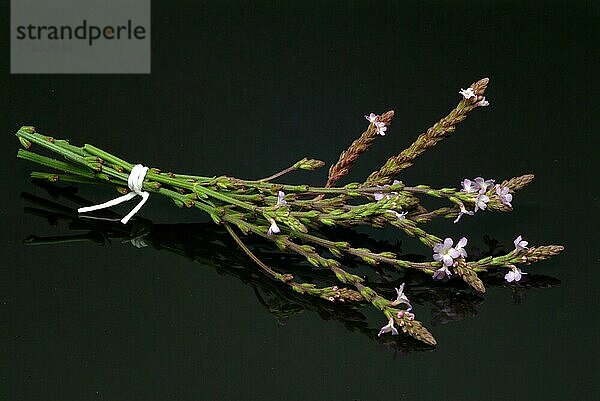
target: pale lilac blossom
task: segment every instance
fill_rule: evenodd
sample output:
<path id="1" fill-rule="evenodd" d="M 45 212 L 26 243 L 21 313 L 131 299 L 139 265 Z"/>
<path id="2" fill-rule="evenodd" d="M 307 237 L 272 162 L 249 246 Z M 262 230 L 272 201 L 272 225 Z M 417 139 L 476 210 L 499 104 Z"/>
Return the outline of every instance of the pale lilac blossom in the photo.
<path id="1" fill-rule="evenodd" d="M 397 292 L 397 296 L 396 300 L 392 301 L 391 305 L 396 306 L 400 304 L 404 304 L 408 306 L 407 311 L 409 311 L 413 308 L 408 298 L 404 293 L 404 289 L 405 283 L 403 283 L 398 287 L 400 288 L 395 288 L 396 292 Z"/>
<path id="2" fill-rule="evenodd" d="M 489 197 L 483 193 L 479 193 L 475 201 L 475 205 L 474 212 L 476 212 L 479 210 L 484 210 L 487 208 L 487 204 L 489 201 Z"/>
<path id="3" fill-rule="evenodd" d="M 512 208 L 512 204 L 511 204 L 513 197 L 513 195 L 508 191 L 510 191 L 509 187 L 504 186 L 496 185 L 496 193 L 500 199 L 502 203 Z"/>
<path id="4" fill-rule="evenodd" d="M 460 220 L 463 215 L 474 215 L 474 211 L 468 211 L 465 207 L 465 206 L 461 204 L 460 207 L 460 211 L 457 217 L 454 221 L 454 223 L 456 223 Z"/>
<path id="5" fill-rule="evenodd" d="M 408 320 L 414 320 L 415 315 L 414 314 L 410 312 L 405 310 L 402 310 L 397 313 L 397 317 L 400 319 L 406 318 Z M 402 322 L 401 323 L 402 325 Z"/>
<path id="6" fill-rule="evenodd" d="M 394 196 L 397 195 L 397 192 L 391 192 L 387 193 L 379 192 L 375 192 L 374 191 L 373 196 L 376 201 L 378 201 L 385 198 L 389 199 Z M 399 180 L 394 180 L 392 184 L 393 185 L 401 184 Z M 388 188 L 391 186 L 389 185 L 383 185 L 384 188 Z"/>
<path id="7" fill-rule="evenodd" d="M 434 253 L 432 258 L 436 261 L 442 261 L 446 267 L 452 266 L 454 259 L 458 258 L 460 255 L 459 251 L 452 247 L 454 241 L 450 238 L 446 238 L 443 243 L 436 244 L 433 248 Z"/>
<path id="8" fill-rule="evenodd" d="M 481 100 L 476 103 L 475 104 L 476 107 L 485 107 L 489 106 L 489 102 L 487 101 L 485 97 L 484 96 Z"/>
<path id="9" fill-rule="evenodd" d="M 285 193 L 282 191 L 278 191 L 277 206 L 279 207 L 283 206 L 287 206 L 287 201 L 285 201 Z"/>
<path id="10" fill-rule="evenodd" d="M 373 113 L 368 114 L 370 115 L 365 115 L 365 118 L 371 123 L 377 122 L 376 121 L 379 116 Z"/>
<path id="11" fill-rule="evenodd" d="M 459 253 L 460 257 L 465 258 L 467 257 L 467 253 L 465 249 L 463 248 L 465 247 L 467 243 L 467 239 L 464 237 L 462 237 L 457 244 L 455 248 L 455 250 Z"/>
<path id="12" fill-rule="evenodd" d="M 274 219 L 269 219 L 270 225 L 270 226 L 267 232 L 267 235 L 272 236 L 270 235 L 279 234 L 280 232 L 280 230 L 276 223 Z"/>
<path id="13" fill-rule="evenodd" d="M 385 123 L 386 122 L 378 121 L 378 120 L 380 116 L 373 113 L 368 114 L 370 115 L 365 115 L 365 118 L 371 123 L 375 126 L 377 134 L 383 136 L 385 136 L 385 132 L 387 131 L 387 127 Z"/>
<path id="14" fill-rule="evenodd" d="M 476 190 L 480 193 L 485 193 L 487 192 L 489 187 L 494 184 L 495 181 L 491 179 L 489 180 L 485 180 L 481 177 L 477 177 L 474 181 L 475 181 L 475 186 Z"/>
<path id="15" fill-rule="evenodd" d="M 380 336 L 385 333 L 391 332 L 393 336 L 394 335 L 398 335 L 399 334 L 397 329 L 394 326 L 394 322 L 393 318 L 390 318 L 388 324 L 384 326 L 381 328 L 379 333 L 378 336 Z"/>
<path id="16" fill-rule="evenodd" d="M 377 134 L 381 136 L 385 136 L 385 132 L 387 131 L 387 127 L 385 123 L 384 122 L 376 121 L 375 120 L 374 124 L 376 128 Z"/>
<path id="17" fill-rule="evenodd" d="M 505 280 L 510 283 L 511 282 L 519 282 L 522 277 L 522 275 L 526 275 L 528 273 L 523 272 L 517 267 L 513 265 L 512 267 L 511 265 L 511 269 L 505 276 Z"/>
<path id="18" fill-rule="evenodd" d="M 473 193 L 477 192 L 478 189 L 476 183 L 475 183 L 469 179 L 466 178 L 461 182 L 462 190 L 460 191 L 468 193 Z"/>
<path id="19" fill-rule="evenodd" d="M 527 249 L 528 241 L 523 240 L 522 236 L 520 234 L 513 242 L 517 251 L 519 251 Z"/>
<path id="20" fill-rule="evenodd" d="M 460 90 L 459 93 L 460 94 L 467 100 L 471 98 L 476 97 L 476 95 L 473 89 L 469 87 L 469 88 Z"/>

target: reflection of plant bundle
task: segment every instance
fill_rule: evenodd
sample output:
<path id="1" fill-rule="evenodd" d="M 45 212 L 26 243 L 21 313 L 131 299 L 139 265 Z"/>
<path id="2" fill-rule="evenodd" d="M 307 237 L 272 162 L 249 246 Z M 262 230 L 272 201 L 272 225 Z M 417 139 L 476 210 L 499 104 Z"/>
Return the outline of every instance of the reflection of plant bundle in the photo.
<path id="1" fill-rule="evenodd" d="M 58 173 L 32 173 L 32 177 L 66 182 L 114 185 L 124 195 L 103 204 L 79 209 L 83 213 L 109 207 L 139 196 L 143 199 L 121 222 L 126 223 L 137 212 L 152 193 L 164 194 L 178 206 L 194 207 L 207 213 L 217 225 L 222 225 L 239 246 L 265 273 L 287 285 L 300 294 L 312 295 L 334 302 L 368 302 L 384 313 L 387 321 L 378 334 L 403 332 L 430 345 L 435 345 L 436 341 L 411 312 L 410 289 L 400 285 L 393 300 L 384 298 L 360 276 L 352 273 L 343 264 L 347 257 L 355 258 L 373 266 L 386 265 L 394 269 L 408 269 L 424 273 L 437 281 L 458 276 L 481 294 L 486 290 L 477 273 L 499 268 L 506 272 L 505 279 L 510 282 L 518 282 L 524 273 L 516 266 L 545 259 L 562 251 L 563 247 L 555 245 L 532 247 L 520 236 L 514 241 L 515 249 L 503 255 L 490 256 L 477 260 L 467 260 L 467 239 L 462 237 L 455 245 L 451 238 L 443 239 L 425 231 L 421 225 L 436 217 L 452 218 L 457 223 L 462 216 L 485 210 L 512 211 L 513 193 L 531 182 L 533 175 L 526 175 L 506 180 L 499 184 L 479 177 L 473 180 L 463 179 L 460 190 L 450 188 L 434 189 L 425 185 L 409 186 L 393 179 L 404 169 L 411 166 L 415 158 L 455 130 L 455 126 L 472 110 L 489 104 L 483 95 L 489 80 L 483 79 L 460 91 L 462 98 L 456 108 L 421 135 L 405 150 L 389 158 L 379 170 L 372 173 L 364 182 L 335 186 L 336 182 L 347 174 L 352 164 L 361 153 L 365 152 L 376 138 L 385 134 L 393 116 L 391 111 L 379 116 L 372 114 L 366 117 L 369 122 L 367 129 L 340 157 L 330 169 L 326 185 L 322 187 L 279 184 L 272 181 L 285 174 L 298 169 L 311 170 L 323 166 L 323 162 L 306 158 L 271 176 L 260 180 L 246 180 L 225 176 L 211 177 L 177 174 L 130 163 L 92 145 L 74 146 L 68 142 L 36 133 L 33 127 L 23 127 L 16 133 L 25 149 L 35 144 L 63 157 L 59 160 L 21 149 L 18 157 L 55 169 Z M 391 252 L 378 252 L 343 241 L 332 239 L 326 233 L 325 226 L 350 227 L 359 225 L 379 227 L 391 225 L 418 239 L 433 251 L 432 261 L 410 261 Z M 337 285 L 326 285 L 298 279 L 302 276 L 263 262 L 240 238 L 240 233 L 257 235 L 272 242 L 283 251 L 298 254 L 314 267 L 328 269 L 336 277 Z M 417 196 L 427 195 L 448 200 L 450 206 L 428 211 Z"/>
<path id="2" fill-rule="evenodd" d="M 333 303 L 314 297 L 307 297 L 290 289 L 282 283 L 256 274 L 247 257 L 231 246 L 234 242 L 226 230 L 210 223 L 154 224 L 143 218 L 135 219 L 132 224 L 124 225 L 119 222 L 120 218 L 116 213 L 106 213 L 102 218 L 79 216 L 77 211 L 64 205 L 65 201 L 72 202 L 79 206 L 88 206 L 90 202 L 78 195 L 73 187 L 62 187 L 36 180 L 35 184 L 45 189 L 56 202 L 24 192 L 21 196 L 37 206 L 25 208 L 25 212 L 46 219 L 51 226 L 66 225 L 72 233 L 48 236 L 31 235 L 24 241 L 26 245 L 33 246 L 71 243 L 91 243 L 103 246 L 116 242 L 139 248 L 151 248 L 174 253 L 203 265 L 214 268 L 219 274 L 235 276 L 252 288 L 260 304 L 283 325 L 292 316 L 305 310 L 315 312 L 325 320 L 341 322 L 349 331 L 359 332 L 397 351 L 404 352 L 429 350 L 429 345 L 407 338 L 377 336 L 378 330 L 369 327 L 366 316 L 359 310 L 362 304 L 357 302 Z M 476 316 L 478 306 L 485 300 L 480 295 L 471 293 L 466 287 L 456 280 L 447 284 L 440 282 L 433 286 L 429 277 L 416 271 L 406 270 L 402 272 L 402 279 L 410 289 L 411 304 L 423 307 L 430 305 L 433 324 L 443 324 Z M 308 269 L 298 255 L 274 250 L 269 242 L 257 236 L 248 237 L 247 244 L 260 259 L 276 269 L 283 266 L 299 280 L 323 285 L 330 285 L 337 280 L 327 269 Z M 400 253 L 399 244 L 391 244 L 386 241 L 377 241 L 364 234 L 359 234 L 350 229 L 339 229 L 334 230 L 336 236 L 351 239 L 354 245 L 371 249 L 391 249 Z M 375 266 L 366 284 L 381 294 L 393 294 L 397 273 Z M 527 289 L 558 285 L 559 281 L 550 277 L 532 274 L 519 286 L 511 286 L 518 303 Z M 484 237 L 486 249 L 478 253 L 479 258 L 501 254 L 497 241 Z M 483 277 L 487 286 L 510 286 L 500 275 L 492 273 Z M 344 264 L 348 269 L 359 270 L 363 267 L 360 259 L 344 258 Z M 414 255 L 403 255 L 404 259 L 415 261 L 425 260 L 426 256 Z"/>

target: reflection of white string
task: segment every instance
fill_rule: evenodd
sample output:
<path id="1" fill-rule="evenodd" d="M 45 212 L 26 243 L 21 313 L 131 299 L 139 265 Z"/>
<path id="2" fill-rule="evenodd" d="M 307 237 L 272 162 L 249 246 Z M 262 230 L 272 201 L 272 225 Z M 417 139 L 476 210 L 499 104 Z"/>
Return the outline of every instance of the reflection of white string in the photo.
<path id="1" fill-rule="evenodd" d="M 85 219 L 95 220 L 108 221 L 113 222 L 120 221 L 120 219 L 118 218 L 107 218 L 91 216 L 81 216 L 78 218 Z"/>
<path id="2" fill-rule="evenodd" d="M 77 212 L 83 213 L 108 208 L 129 200 L 138 195 L 142 197 L 140 201 L 126 216 L 121 219 L 121 223 L 125 224 L 138 212 L 145 203 L 149 196 L 149 192 L 142 190 L 145 176 L 149 168 L 137 163 L 132 169 L 128 178 L 128 187 L 130 188 L 131 192 L 101 204 L 92 206 L 79 208 Z"/>

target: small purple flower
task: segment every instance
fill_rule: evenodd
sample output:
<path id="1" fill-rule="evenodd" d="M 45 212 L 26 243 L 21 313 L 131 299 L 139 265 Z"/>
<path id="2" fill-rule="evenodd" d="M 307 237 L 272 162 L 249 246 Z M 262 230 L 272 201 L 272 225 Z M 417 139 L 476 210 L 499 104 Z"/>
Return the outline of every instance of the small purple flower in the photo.
<path id="1" fill-rule="evenodd" d="M 414 320 L 415 315 L 408 311 L 402 310 L 397 313 L 397 317 L 400 319 L 406 318 L 408 320 Z"/>
<path id="2" fill-rule="evenodd" d="M 512 208 L 511 201 L 512 203 L 513 195 L 508 191 L 510 191 L 509 187 L 501 187 L 500 185 L 496 185 L 496 193 L 500 199 L 502 203 Z"/>
<path id="3" fill-rule="evenodd" d="M 460 88 L 462 89 L 458 92 L 466 99 L 471 99 L 472 97 L 476 97 L 476 95 L 473 89 L 469 87 L 470 88 L 464 89 Z"/>
<path id="4" fill-rule="evenodd" d="M 487 101 L 485 97 L 482 97 L 482 99 L 476 103 L 475 104 L 476 107 L 485 107 L 489 106 L 489 102 Z"/>
<path id="5" fill-rule="evenodd" d="M 270 225 L 270 226 L 267 232 L 267 235 L 272 236 L 270 235 L 279 234 L 280 232 L 280 230 L 276 223 L 274 219 L 269 219 Z"/>
<path id="6" fill-rule="evenodd" d="M 468 211 L 465 207 L 465 206 L 461 204 L 460 207 L 460 211 L 457 217 L 454 221 L 454 223 L 456 223 L 460 220 L 463 215 L 474 215 L 474 211 Z"/>
<path id="7" fill-rule="evenodd" d="M 433 275 L 433 279 L 436 280 L 442 280 L 445 276 L 450 277 L 453 275 L 452 274 L 448 267 L 444 266 L 435 271 Z"/>
<path id="8" fill-rule="evenodd" d="M 380 336 L 385 333 L 391 332 L 393 336 L 394 335 L 398 335 L 399 334 L 397 329 L 394 326 L 394 322 L 393 318 L 390 318 L 388 324 L 384 326 L 381 328 L 379 333 L 378 336 Z"/>
<path id="9" fill-rule="evenodd" d="M 495 181 L 490 179 L 491 180 L 485 180 L 481 177 L 477 177 L 474 181 L 475 181 L 475 186 L 476 190 L 480 193 L 485 193 L 487 192 L 489 187 L 494 184 Z"/>
<path id="10" fill-rule="evenodd" d="M 513 265 L 512 267 L 511 265 L 511 269 L 505 276 L 505 280 L 510 283 L 511 282 L 519 282 L 522 277 L 522 275 L 526 275 L 527 273 L 522 272 L 519 268 Z"/>
<path id="11" fill-rule="evenodd" d="M 467 253 L 465 249 L 463 248 L 465 247 L 467 243 L 467 239 L 464 237 L 462 237 L 457 244 L 455 248 L 455 250 L 459 253 L 460 257 L 465 258 L 467 257 Z"/>
<path id="12" fill-rule="evenodd" d="M 476 212 L 479 210 L 484 210 L 487 208 L 487 204 L 489 201 L 489 197 L 483 193 L 479 193 L 475 201 L 475 205 L 474 212 Z"/>
<path id="13" fill-rule="evenodd" d="M 434 253 L 432 258 L 436 261 L 442 261 L 445 266 L 449 267 L 454 263 L 454 259 L 459 257 L 460 253 L 452 247 L 454 241 L 450 238 L 446 238 L 443 243 L 436 244 L 433 248 Z"/>
<path id="14" fill-rule="evenodd" d="M 394 306 L 396 306 L 400 304 L 404 304 L 408 306 L 407 311 L 409 311 L 412 309 L 412 305 L 407 297 L 404 293 L 404 289 L 405 283 L 403 283 L 398 287 L 400 288 L 395 288 L 396 292 L 397 292 L 397 296 L 396 300 L 395 300 L 390 303 Z"/>
<path id="15" fill-rule="evenodd" d="M 371 123 L 372 123 L 376 122 L 379 117 L 380 116 L 373 113 L 368 114 L 370 115 L 365 115 L 365 118 Z"/>
<path id="16" fill-rule="evenodd" d="M 385 136 L 385 132 L 387 131 L 387 127 L 385 123 L 384 122 L 376 121 L 374 123 L 378 135 Z"/>
<path id="17" fill-rule="evenodd" d="M 374 191 L 373 196 L 376 201 L 378 201 L 385 198 L 389 199 L 394 196 L 397 195 L 397 192 L 391 192 L 387 193 L 379 192 L 375 192 Z M 392 184 L 393 185 L 401 184 L 399 180 L 394 180 Z M 384 188 L 388 188 L 391 186 L 389 185 L 383 185 Z"/>
<path id="18" fill-rule="evenodd" d="M 385 136 L 385 131 L 386 133 L 387 129 L 386 123 L 378 120 L 380 116 L 373 113 L 368 114 L 370 115 L 365 115 L 365 118 L 371 123 L 375 126 L 377 134 L 383 136 Z"/>
<path id="19" fill-rule="evenodd" d="M 285 200 L 285 193 L 282 191 L 278 191 L 277 207 L 286 206 L 287 206 L 287 202 Z"/>
<path id="20" fill-rule="evenodd" d="M 528 241 L 523 240 L 522 236 L 520 234 L 513 242 L 517 251 L 519 251 L 527 249 Z"/>
<path id="21" fill-rule="evenodd" d="M 476 183 L 475 183 L 469 179 L 465 178 L 461 183 L 462 189 L 461 191 L 468 193 L 473 193 L 477 192 L 477 188 Z"/>

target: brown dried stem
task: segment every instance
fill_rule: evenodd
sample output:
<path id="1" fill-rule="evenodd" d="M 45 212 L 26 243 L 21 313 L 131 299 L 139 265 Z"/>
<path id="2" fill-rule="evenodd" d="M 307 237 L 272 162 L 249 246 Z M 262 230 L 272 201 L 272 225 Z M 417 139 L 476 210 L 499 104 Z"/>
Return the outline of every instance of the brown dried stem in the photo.
<path id="1" fill-rule="evenodd" d="M 365 132 L 364 131 L 360 137 L 353 142 L 347 150 L 341 152 L 338 162 L 330 167 L 328 180 L 325 186 L 327 187 L 331 187 L 341 178 L 348 174 L 349 170 L 353 163 L 362 153 L 366 152 L 378 135 L 375 125 L 371 123 Z M 377 121 L 383 122 L 389 127 L 395 111 L 391 110 L 378 117 Z"/>

